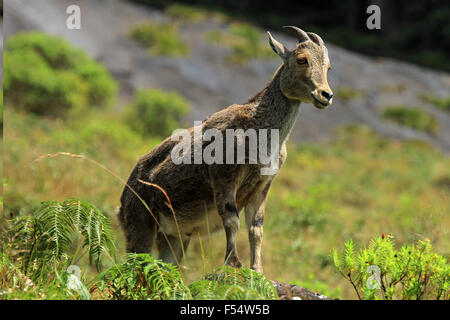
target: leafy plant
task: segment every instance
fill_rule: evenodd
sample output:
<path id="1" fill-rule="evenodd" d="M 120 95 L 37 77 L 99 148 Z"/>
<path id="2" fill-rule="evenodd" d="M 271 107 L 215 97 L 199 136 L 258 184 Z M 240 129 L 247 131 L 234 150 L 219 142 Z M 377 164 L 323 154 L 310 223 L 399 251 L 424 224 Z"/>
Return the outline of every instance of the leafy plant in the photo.
<path id="1" fill-rule="evenodd" d="M 360 299 L 385 299 L 389 300 L 396 299 L 450 299 L 450 266 L 447 262 L 446 258 L 435 253 L 429 240 L 420 241 L 414 245 L 405 245 L 398 249 L 394 247 L 393 237 L 384 235 L 371 241 L 368 247 L 357 251 L 352 240 L 347 241 L 344 246 L 344 250 L 341 254 L 334 248 L 333 253 L 334 264 L 340 274 L 350 282 Z"/>
<path id="2" fill-rule="evenodd" d="M 6 43 L 4 61 L 5 65 L 4 84 L 4 89 L 8 99 L 8 103 L 16 107 L 39 114 L 62 116 L 70 109 L 82 109 L 86 107 L 103 107 L 112 105 L 116 96 L 117 86 L 105 67 L 90 58 L 81 50 L 74 48 L 64 40 L 56 36 L 51 36 L 37 32 L 19 34 L 9 37 Z"/>
<path id="3" fill-rule="evenodd" d="M 402 106 L 390 106 L 385 108 L 381 115 L 385 119 L 411 128 L 427 132 L 431 134 L 436 134 L 439 128 L 439 124 L 435 118 L 424 111 L 420 109 L 416 108 L 409 108 Z"/>
<path id="4" fill-rule="evenodd" d="M 27 274 L 31 274 L 33 279 L 44 276 L 46 272 L 52 272 L 52 268 L 57 264 L 63 261 L 68 262 L 68 254 L 72 246 L 74 236 L 78 234 L 83 237 L 84 241 L 80 241 L 72 258 L 72 263 L 81 257 L 81 250 L 86 249 L 91 263 L 95 263 L 100 269 L 100 258 L 103 253 L 109 253 L 115 260 L 115 248 L 109 219 L 94 206 L 86 202 L 76 199 L 70 199 L 62 202 L 52 201 L 43 202 L 41 206 L 33 216 L 20 216 L 12 221 L 8 231 L 8 243 L 12 246 L 11 251 L 15 252 L 14 259 L 21 264 L 21 268 Z"/>
<path id="5" fill-rule="evenodd" d="M 11 220 L 2 222 L 0 266 L 0 287 L 5 289 L 0 295 L 0 299 L 91 299 L 90 293 L 81 278 L 81 274 L 75 275 L 70 272 L 70 267 L 80 259 L 84 253 L 88 253 L 90 262 L 100 268 L 100 259 L 103 253 L 107 253 L 115 259 L 115 247 L 112 238 L 112 232 L 108 218 L 91 204 L 77 199 L 70 199 L 62 202 L 51 201 L 43 202 L 40 208 L 33 215 L 17 217 Z M 76 241 L 76 235 L 83 237 L 84 241 Z M 75 251 L 71 245 L 76 244 Z"/>
<path id="6" fill-rule="evenodd" d="M 182 96 L 175 92 L 166 92 L 156 89 L 150 89 L 148 90 L 141 90 L 137 91 L 133 102 L 128 108 L 127 120 L 130 126 L 143 135 L 154 135 L 162 137 L 169 135 L 176 129 L 180 127 L 182 118 L 190 111 L 190 105 Z"/>
<path id="7" fill-rule="evenodd" d="M 167 56 L 185 56 L 189 53 L 189 49 L 181 39 L 179 34 L 179 30 L 177 26 L 171 23 L 154 23 L 150 21 L 147 21 L 133 28 L 130 32 L 130 36 L 146 48 L 147 47 L 150 54 L 160 56 L 160 55 Z"/>

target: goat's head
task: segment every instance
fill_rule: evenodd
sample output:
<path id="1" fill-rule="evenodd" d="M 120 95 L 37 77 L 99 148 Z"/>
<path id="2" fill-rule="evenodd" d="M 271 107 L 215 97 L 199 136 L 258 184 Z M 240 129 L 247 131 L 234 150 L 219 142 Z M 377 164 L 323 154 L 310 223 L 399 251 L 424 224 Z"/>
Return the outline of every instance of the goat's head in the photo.
<path id="1" fill-rule="evenodd" d="M 299 42 L 294 50 L 289 50 L 281 43 L 274 39 L 268 31 L 269 43 L 273 50 L 282 58 L 284 65 L 281 75 L 280 89 L 286 97 L 308 103 L 313 103 L 315 107 L 322 109 L 328 107 L 332 102 L 332 98 L 333 94 L 328 84 L 327 78 L 327 74 L 330 68 L 330 63 L 327 50 L 322 39 L 316 34 L 309 32 L 305 32 L 297 27 L 290 26 L 286 27 L 295 31 Z"/>

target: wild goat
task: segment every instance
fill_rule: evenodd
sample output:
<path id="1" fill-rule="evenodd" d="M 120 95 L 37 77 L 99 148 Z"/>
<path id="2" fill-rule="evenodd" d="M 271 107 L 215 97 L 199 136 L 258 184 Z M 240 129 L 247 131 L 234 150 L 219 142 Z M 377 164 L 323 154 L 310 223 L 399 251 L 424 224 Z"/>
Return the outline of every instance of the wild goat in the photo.
<path id="1" fill-rule="evenodd" d="M 250 246 L 250 267 L 262 273 L 261 250 L 264 213 L 268 192 L 275 175 L 261 175 L 262 163 L 208 164 L 204 163 L 196 164 L 175 164 L 171 156 L 178 142 L 168 138 L 140 159 L 131 174 L 121 197 L 121 207 L 118 215 L 127 239 L 127 251 L 141 253 L 150 252 L 155 239 L 161 260 L 179 264 L 183 254 L 187 249 L 191 235 L 205 235 L 224 228 L 226 235 L 226 247 L 225 264 L 237 267 L 242 266 L 237 254 L 236 241 L 239 225 L 239 212 L 244 208 Z M 288 26 L 295 31 L 299 41 L 295 49 L 289 50 L 267 33 L 270 46 L 281 58 L 283 62 L 265 88 L 243 105 L 232 105 L 212 115 L 196 127 L 203 131 L 213 128 L 223 133 L 229 129 L 274 129 L 278 130 L 278 164 L 280 168 L 286 158 L 286 142 L 298 115 L 300 102 L 311 103 L 321 110 L 332 103 L 332 94 L 327 81 L 327 74 L 330 67 L 328 52 L 322 39 L 316 34 L 303 31 L 296 27 Z M 189 135 L 194 136 L 195 127 L 188 129 Z M 188 157 L 194 158 L 194 146 Z M 244 157 L 249 158 L 247 150 Z M 240 144 L 248 145 L 245 140 Z"/>

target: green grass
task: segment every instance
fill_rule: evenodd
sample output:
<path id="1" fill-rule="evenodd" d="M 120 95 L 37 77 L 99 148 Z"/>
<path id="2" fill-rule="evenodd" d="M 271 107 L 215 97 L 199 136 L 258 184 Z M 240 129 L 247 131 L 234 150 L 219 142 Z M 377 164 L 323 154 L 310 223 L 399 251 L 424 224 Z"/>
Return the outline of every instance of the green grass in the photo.
<path id="1" fill-rule="evenodd" d="M 144 47 L 149 49 L 148 50 L 151 55 L 164 56 L 187 56 L 189 53 L 189 49 L 185 43 L 181 39 L 178 27 L 175 24 L 167 22 L 161 23 L 157 23 L 150 21 L 148 21 L 136 26 L 130 31 L 129 35 Z"/>
<path id="2" fill-rule="evenodd" d="M 418 108 L 409 108 L 401 105 L 399 106 L 390 106 L 385 108 L 381 114 L 382 118 L 392 122 L 431 134 L 436 135 L 439 129 L 439 124 L 437 120 L 426 112 Z"/>
<path id="3" fill-rule="evenodd" d="M 242 23 L 232 23 L 227 31 L 214 30 L 209 32 L 207 35 L 207 40 L 211 43 L 228 47 L 231 51 L 227 59 L 228 63 L 237 64 L 243 63 L 251 59 L 272 59 L 277 57 L 268 44 L 262 36 L 263 33 L 258 29 L 248 24 Z"/>
<path id="4" fill-rule="evenodd" d="M 35 207 L 42 201 L 49 199 L 62 200 L 91 193 L 92 197 L 88 196 L 83 198 L 99 207 L 104 211 L 111 213 L 116 205 L 121 190 L 117 181 L 106 172 L 83 160 L 63 158 L 57 159 L 50 159 L 32 164 L 35 159 L 45 154 L 63 151 L 78 154 L 82 154 L 102 163 L 120 176 L 126 178 L 139 156 L 145 153 L 159 142 L 159 139 L 151 138 L 144 139 L 125 123 L 121 116 L 113 113 L 97 112 L 93 110 L 78 117 L 63 120 L 41 117 L 15 110 L 11 107 L 6 106 L 4 112 L 7 119 L 4 126 L 5 136 L 4 148 L 10 153 L 4 163 L 4 168 L 11 171 L 12 175 L 4 174 L 10 191 L 7 196 L 9 207 L 14 213 L 26 212 Z M 36 179 L 29 179 L 33 176 L 40 177 Z M 110 187 L 116 184 L 116 188 Z"/>
<path id="5" fill-rule="evenodd" d="M 419 96 L 423 101 L 431 104 L 445 111 L 446 111 L 450 112 L 450 97 L 445 98 L 441 98 L 437 97 L 427 94 L 423 94 Z"/>

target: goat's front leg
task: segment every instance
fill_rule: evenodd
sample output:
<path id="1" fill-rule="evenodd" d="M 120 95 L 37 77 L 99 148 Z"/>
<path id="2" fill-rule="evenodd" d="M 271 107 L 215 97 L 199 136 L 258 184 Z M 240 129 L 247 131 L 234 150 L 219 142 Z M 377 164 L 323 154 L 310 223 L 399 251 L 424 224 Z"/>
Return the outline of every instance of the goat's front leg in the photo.
<path id="1" fill-rule="evenodd" d="M 245 208 L 245 215 L 246 223 L 248 231 L 248 235 L 250 247 L 250 267 L 254 270 L 262 273 L 263 271 L 261 256 L 261 250 L 263 235 L 263 224 L 265 207 L 270 186 L 269 182 L 266 187 L 260 192 L 255 193 L 251 198 L 247 204 Z"/>
<path id="2" fill-rule="evenodd" d="M 239 213 L 237 208 L 234 194 L 231 191 L 221 192 L 220 191 L 215 193 L 215 199 L 218 212 L 222 219 L 226 235 L 226 247 L 225 264 L 231 266 L 241 268 L 242 264 L 239 259 L 237 252 L 237 248 L 236 243 L 237 239 L 237 235 L 239 228 Z"/>

